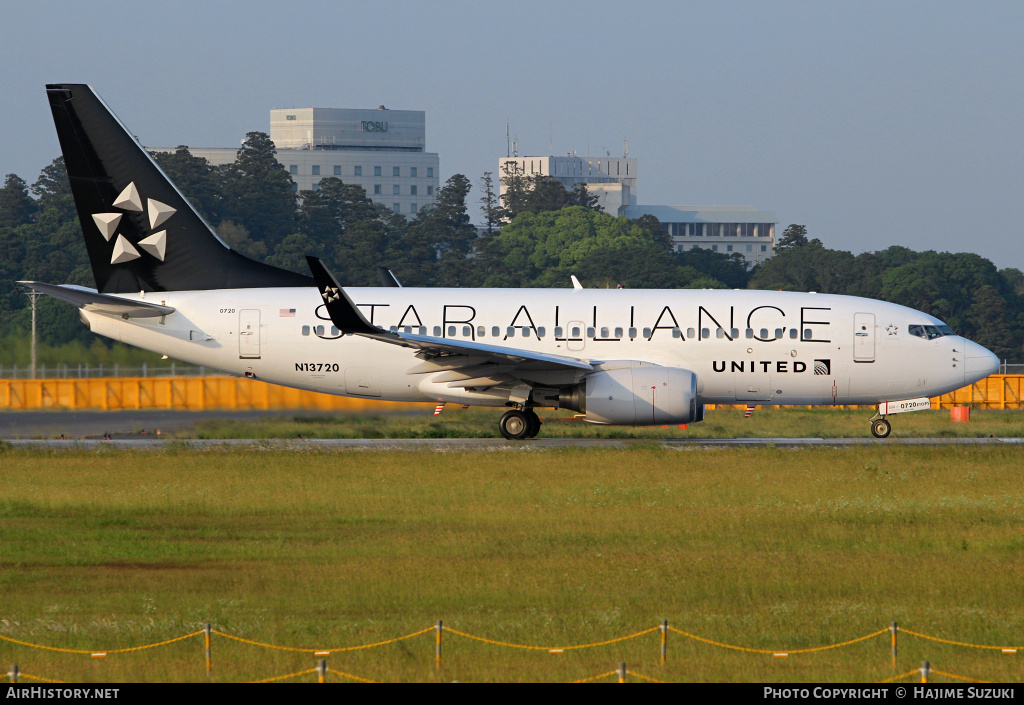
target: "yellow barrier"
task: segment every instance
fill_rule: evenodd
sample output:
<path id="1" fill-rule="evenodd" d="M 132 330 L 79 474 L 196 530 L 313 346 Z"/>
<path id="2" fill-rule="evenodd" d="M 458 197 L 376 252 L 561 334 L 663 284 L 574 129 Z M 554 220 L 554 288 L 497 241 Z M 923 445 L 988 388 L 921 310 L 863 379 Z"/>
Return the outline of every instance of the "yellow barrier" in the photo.
<path id="1" fill-rule="evenodd" d="M 304 409 L 351 411 L 413 410 L 426 408 L 423 403 L 388 402 L 365 398 L 351 398 L 284 387 L 250 379 L 221 376 L 200 377 L 147 377 L 68 379 L 0 380 L 0 410 L 139 410 L 143 409 L 208 410 L 239 410 Z M 970 406 L 977 409 L 996 410 L 1024 410 L 1024 375 L 993 375 L 980 382 L 931 400 L 933 409 L 946 409 L 956 406 Z M 744 408 L 743 405 L 717 405 L 718 408 Z"/>
<path id="2" fill-rule="evenodd" d="M 217 409 L 224 410 L 307 409 L 357 411 L 409 410 L 426 408 L 423 404 L 390 402 L 371 399 L 345 397 L 290 388 L 249 379 L 224 376 L 200 377 L 147 377 L 19 380 L 0 380 L 0 410 L 72 410 L 76 409 L 109 410 L 171 409 L 196 411 Z"/>

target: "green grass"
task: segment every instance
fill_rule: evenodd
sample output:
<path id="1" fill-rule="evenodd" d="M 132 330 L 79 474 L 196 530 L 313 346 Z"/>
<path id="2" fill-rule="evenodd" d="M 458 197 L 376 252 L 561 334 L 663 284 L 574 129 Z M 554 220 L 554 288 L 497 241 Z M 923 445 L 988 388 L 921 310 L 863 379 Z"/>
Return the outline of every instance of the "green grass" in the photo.
<path id="1" fill-rule="evenodd" d="M 438 418 L 431 415 L 432 406 L 421 413 L 401 414 L 341 414 L 334 416 L 283 415 L 258 421 L 235 421 L 227 419 L 208 419 L 197 422 L 194 427 L 175 433 L 176 437 L 214 439 L 241 438 L 294 438 L 301 434 L 304 438 L 476 438 L 499 437 L 497 422 L 504 409 L 461 409 L 456 406 L 447 408 Z M 538 413 L 544 421 L 539 437 L 606 438 L 652 438 L 823 437 L 869 437 L 870 410 L 807 409 L 762 407 L 756 410 L 751 418 L 743 419 L 743 410 L 721 409 L 709 411 L 704 421 L 685 428 L 597 426 L 573 419 L 572 412 L 543 410 Z M 894 437 L 1024 437 L 1024 414 L 1019 411 L 973 411 L 969 423 L 953 423 L 948 410 L 898 414 L 890 417 Z"/>
<path id="2" fill-rule="evenodd" d="M 1024 450 L 1014 447 L 676 450 L 531 450 L 522 446 L 512 450 L 470 452 L 286 451 L 7 451 L 0 456 L 0 635 L 53 646 L 102 650 L 144 644 L 188 633 L 207 621 L 225 632 L 265 642 L 319 649 L 372 642 L 420 630 L 439 620 L 462 631 L 511 642 L 557 646 L 605 640 L 657 625 L 659 621 L 711 639 L 757 648 L 793 649 L 839 642 L 875 631 L 896 620 L 907 629 L 972 643 L 1023 645 Z M 423 681 L 572 680 L 608 671 L 624 660 L 632 670 L 660 679 L 688 681 L 873 681 L 891 676 L 888 635 L 844 648 L 782 659 L 722 649 L 671 635 L 667 668 L 658 663 L 658 635 L 559 655 L 511 649 L 445 636 L 444 669 L 435 671 L 432 634 L 376 649 L 331 655 L 328 666 L 376 680 Z M 68 680 L 206 680 L 201 638 L 101 660 L 0 643 L 0 663 L 17 663 L 26 673 Z M 900 672 L 928 659 L 940 670 L 988 680 L 1020 680 L 1022 657 L 927 642 L 904 635 L 900 643 Z M 214 680 L 251 680 L 311 668 L 315 657 L 214 639 Z"/>

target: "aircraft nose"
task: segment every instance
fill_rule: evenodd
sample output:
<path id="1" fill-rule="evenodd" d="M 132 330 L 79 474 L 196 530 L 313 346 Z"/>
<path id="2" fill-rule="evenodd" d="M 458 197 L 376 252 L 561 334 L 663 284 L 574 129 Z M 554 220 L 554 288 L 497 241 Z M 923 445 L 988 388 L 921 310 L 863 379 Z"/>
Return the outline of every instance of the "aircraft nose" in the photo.
<path id="1" fill-rule="evenodd" d="M 999 368 L 999 360 L 996 355 L 977 343 L 964 339 L 965 351 L 965 382 L 969 384 L 982 379 L 997 372 Z"/>

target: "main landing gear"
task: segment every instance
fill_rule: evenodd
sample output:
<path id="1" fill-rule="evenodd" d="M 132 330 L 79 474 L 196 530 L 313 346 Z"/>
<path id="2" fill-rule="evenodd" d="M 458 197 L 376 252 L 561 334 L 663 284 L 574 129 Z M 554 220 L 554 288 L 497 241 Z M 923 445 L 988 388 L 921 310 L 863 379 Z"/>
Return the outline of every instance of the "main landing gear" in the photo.
<path id="1" fill-rule="evenodd" d="M 891 424 L 883 417 L 879 417 L 871 419 L 871 432 L 874 437 L 879 438 L 884 438 L 888 437 L 891 431 Z"/>
<path id="2" fill-rule="evenodd" d="M 499 430 L 503 437 L 510 440 L 518 440 L 536 437 L 540 429 L 541 421 L 532 409 L 513 409 L 506 412 L 499 421 Z"/>

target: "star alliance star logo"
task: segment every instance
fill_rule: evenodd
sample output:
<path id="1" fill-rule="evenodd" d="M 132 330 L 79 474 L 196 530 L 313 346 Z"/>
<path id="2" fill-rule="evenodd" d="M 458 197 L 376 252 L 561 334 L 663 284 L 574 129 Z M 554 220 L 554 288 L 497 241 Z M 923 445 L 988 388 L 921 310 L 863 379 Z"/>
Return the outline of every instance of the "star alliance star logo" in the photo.
<path id="1" fill-rule="evenodd" d="M 898 334 L 898 326 L 893 324 L 889 324 L 886 329 L 889 336 L 894 336 Z"/>
<path id="2" fill-rule="evenodd" d="M 177 210 L 155 199 L 147 199 L 146 209 L 143 208 L 142 200 L 135 185 L 131 181 L 113 201 L 113 206 L 124 211 L 147 212 L 151 230 L 165 223 Z M 141 254 L 123 235 L 116 232 L 124 213 L 99 213 L 92 216 L 101 235 L 109 242 L 116 234 L 110 264 L 121 264 L 140 258 Z M 162 230 L 151 234 L 136 243 L 142 250 L 161 261 L 165 259 L 167 230 Z"/>
<path id="3" fill-rule="evenodd" d="M 336 288 L 327 286 L 322 293 L 322 297 L 326 304 L 340 299 L 339 290 Z"/>

